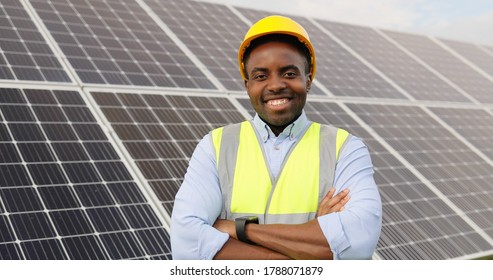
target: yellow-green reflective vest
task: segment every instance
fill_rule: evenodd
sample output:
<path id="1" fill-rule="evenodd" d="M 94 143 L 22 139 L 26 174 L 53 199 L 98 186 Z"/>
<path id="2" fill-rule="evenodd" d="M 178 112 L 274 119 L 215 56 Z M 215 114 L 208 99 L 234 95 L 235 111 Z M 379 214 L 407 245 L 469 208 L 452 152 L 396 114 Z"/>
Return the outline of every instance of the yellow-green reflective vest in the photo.
<path id="1" fill-rule="evenodd" d="M 213 130 L 211 134 L 215 152 L 220 184 L 224 203 L 220 218 L 232 220 L 238 217 L 250 215 L 258 216 L 260 223 L 271 224 L 275 223 L 296 224 L 303 223 L 315 218 L 318 207 L 320 202 L 333 184 L 335 168 L 339 152 L 345 144 L 350 135 L 347 131 L 330 126 L 317 123 L 313 123 L 303 132 L 300 140 L 296 142 L 288 153 L 281 167 L 278 177 L 274 178 L 266 161 L 261 140 L 249 120 L 241 123 L 230 125 Z"/>

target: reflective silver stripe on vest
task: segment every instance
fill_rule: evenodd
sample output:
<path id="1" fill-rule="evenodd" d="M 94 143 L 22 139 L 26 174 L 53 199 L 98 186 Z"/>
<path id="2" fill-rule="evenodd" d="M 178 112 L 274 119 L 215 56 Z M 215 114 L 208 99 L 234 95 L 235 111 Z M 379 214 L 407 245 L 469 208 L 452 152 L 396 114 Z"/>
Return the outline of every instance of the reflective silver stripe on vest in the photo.
<path id="1" fill-rule="evenodd" d="M 217 165 L 219 178 L 223 199 L 223 205 L 220 217 L 224 219 L 233 220 L 238 217 L 252 215 L 259 216 L 259 222 L 267 224 L 281 223 L 284 224 L 300 224 L 316 218 L 316 212 L 312 212 L 299 214 L 267 214 L 261 215 L 249 213 L 231 213 L 230 208 L 232 197 L 232 191 L 234 179 L 234 172 L 237 159 L 241 124 L 232 124 L 224 127 L 222 137 L 219 157 L 219 161 Z M 319 204 L 333 185 L 336 162 L 336 138 L 338 129 L 331 126 L 322 124 L 320 127 L 320 157 Z M 271 178 L 272 185 L 271 198 L 277 182 L 273 176 L 268 164 L 266 164 Z M 282 173 L 282 169 L 292 151 L 299 141 L 293 145 L 285 158 L 278 176 Z M 265 154 L 261 139 L 256 131 L 257 138 L 265 160 Z M 341 148 L 342 150 L 351 136 L 348 136 Z M 302 134 L 301 139 L 304 135 L 307 129 Z M 266 204 L 266 213 L 268 208 Z M 270 198 L 268 203 L 270 205 Z"/>
<path id="2" fill-rule="evenodd" d="M 219 158 L 219 162 L 217 163 L 219 179 L 220 183 L 223 200 L 223 206 L 220 218 L 225 219 L 232 220 L 231 213 L 228 213 L 230 208 L 232 196 L 232 188 L 234 180 L 234 173 L 237 156 L 241 123 L 225 126 L 223 130 L 220 151 Z"/>

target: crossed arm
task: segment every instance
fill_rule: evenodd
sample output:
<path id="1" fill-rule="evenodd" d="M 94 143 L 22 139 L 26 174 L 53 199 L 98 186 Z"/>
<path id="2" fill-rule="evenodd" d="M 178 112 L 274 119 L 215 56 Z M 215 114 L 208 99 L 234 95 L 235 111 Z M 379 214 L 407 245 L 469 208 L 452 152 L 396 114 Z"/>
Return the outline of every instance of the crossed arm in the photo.
<path id="1" fill-rule="evenodd" d="M 228 233 L 230 237 L 219 252 L 215 255 L 215 259 L 334 259 L 328 242 L 321 229 L 317 219 L 312 220 L 306 223 L 297 225 L 277 224 L 248 224 L 246 228 L 246 234 L 249 240 L 257 245 L 248 244 L 237 240 L 235 225 L 234 221 L 219 219 L 214 223 L 214 227 L 220 231 Z M 317 217 L 334 212 L 339 212 L 344 210 L 344 206 L 349 200 L 349 192 L 347 188 L 334 196 L 335 190 L 336 189 L 332 188 L 320 203 L 317 213 Z"/>
<path id="2" fill-rule="evenodd" d="M 381 227 L 381 203 L 377 188 L 373 179 L 373 171 L 368 151 L 361 141 L 353 138 L 341 153 L 334 182 L 334 189 L 351 188 L 351 199 L 338 205 L 343 198 L 329 195 L 320 203 L 317 218 L 302 225 L 259 225 L 249 224 L 246 228 L 246 236 L 257 245 L 249 245 L 236 239 L 234 223 L 230 221 L 216 220 L 223 206 L 221 190 L 217 187 L 218 181 L 215 159 L 209 138 L 205 138 L 198 146 L 191 159 L 185 179 L 176 197 L 171 222 L 171 244 L 173 259 L 275 259 L 322 258 L 331 259 L 370 259 L 377 243 Z M 217 174 L 214 176 L 204 176 L 204 174 Z"/>

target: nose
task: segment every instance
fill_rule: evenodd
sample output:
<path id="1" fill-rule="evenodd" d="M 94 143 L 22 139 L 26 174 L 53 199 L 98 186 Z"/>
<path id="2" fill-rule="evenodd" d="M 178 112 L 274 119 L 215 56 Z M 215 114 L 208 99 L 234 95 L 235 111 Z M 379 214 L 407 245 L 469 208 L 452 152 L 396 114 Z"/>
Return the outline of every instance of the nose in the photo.
<path id="1" fill-rule="evenodd" d="M 286 88 L 286 84 L 284 80 L 278 75 L 270 75 L 269 79 L 268 80 L 268 84 L 267 89 L 271 92 L 279 92 Z"/>

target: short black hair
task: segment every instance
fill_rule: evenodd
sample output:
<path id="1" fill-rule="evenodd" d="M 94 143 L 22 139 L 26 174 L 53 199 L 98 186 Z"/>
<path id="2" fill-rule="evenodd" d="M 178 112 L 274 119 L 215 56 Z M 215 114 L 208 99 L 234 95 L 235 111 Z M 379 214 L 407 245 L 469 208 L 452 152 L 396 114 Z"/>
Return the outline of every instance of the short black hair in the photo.
<path id="1" fill-rule="evenodd" d="M 271 42 L 281 42 L 289 44 L 294 45 L 301 55 L 302 55 L 306 58 L 305 65 L 305 73 L 309 73 L 312 66 L 311 63 L 311 55 L 309 50 L 304 43 L 303 43 L 296 37 L 291 35 L 283 34 L 268 34 L 255 39 L 250 42 L 250 44 L 245 51 L 243 56 L 244 70 L 245 77 L 249 77 L 246 68 L 247 63 L 250 55 L 253 50 L 258 47 L 266 43 Z"/>

